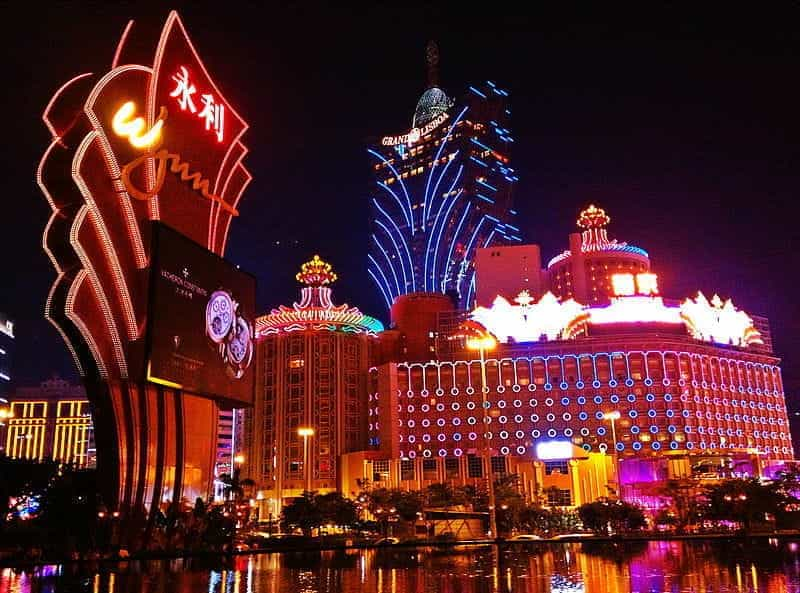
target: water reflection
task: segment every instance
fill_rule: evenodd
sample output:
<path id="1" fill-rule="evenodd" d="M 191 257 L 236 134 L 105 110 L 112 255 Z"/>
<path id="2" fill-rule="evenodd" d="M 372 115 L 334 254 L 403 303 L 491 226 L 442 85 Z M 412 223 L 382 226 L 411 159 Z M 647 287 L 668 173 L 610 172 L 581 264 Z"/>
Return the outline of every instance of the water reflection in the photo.
<path id="1" fill-rule="evenodd" d="M 790 593 L 800 590 L 800 547 L 796 541 L 670 541 L 605 544 L 587 542 L 568 544 L 535 543 L 515 546 L 499 551 L 493 546 L 452 548 L 393 548 L 374 550 L 309 551 L 296 553 L 241 556 L 233 558 L 130 562 L 116 566 L 66 565 L 42 566 L 25 570 L 0 569 L 0 593 L 40 593 L 73 592 L 114 593 L 328 593 L 363 591 L 386 593 L 628 593 L 652 592 Z"/>

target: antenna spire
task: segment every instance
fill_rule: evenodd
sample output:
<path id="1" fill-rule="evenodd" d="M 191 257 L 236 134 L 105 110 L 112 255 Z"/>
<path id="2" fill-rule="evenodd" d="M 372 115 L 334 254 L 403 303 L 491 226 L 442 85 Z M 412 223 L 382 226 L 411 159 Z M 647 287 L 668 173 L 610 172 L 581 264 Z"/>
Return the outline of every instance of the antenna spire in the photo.
<path id="1" fill-rule="evenodd" d="M 436 87 L 439 85 L 439 51 L 438 46 L 435 41 L 431 40 L 427 43 L 426 50 L 427 76 L 427 88 Z"/>

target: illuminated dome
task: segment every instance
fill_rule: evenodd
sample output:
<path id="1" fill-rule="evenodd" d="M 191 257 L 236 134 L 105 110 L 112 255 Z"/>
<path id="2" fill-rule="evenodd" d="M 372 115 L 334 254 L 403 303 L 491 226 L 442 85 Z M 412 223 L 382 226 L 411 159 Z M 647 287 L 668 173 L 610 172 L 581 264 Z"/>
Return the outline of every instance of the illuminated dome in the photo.
<path id="1" fill-rule="evenodd" d="M 608 225 L 610 218 L 603 209 L 592 204 L 581 212 L 577 221 L 578 226 L 583 229 L 598 228 L 602 228 Z"/>
<path id="2" fill-rule="evenodd" d="M 384 329 L 380 321 L 364 314 L 359 309 L 346 305 L 335 305 L 331 299 L 331 289 L 328 285 L 337 280 L 337 276 L 329 263 L 322 260 L 317 254 L 312 259 L 301 266 L 301 270 L 296 276 L 297 281 L 306 286 L 301 289 L 301 300 L 288 307 L 282 305 L 267 314 L 256 319 L 256 336 L 262 337 L 267 335 L 297 331 L 336 331 L 350 333 L 364 333 L 368 335 L 374 335 Z"/>
<path id="3" fill-rule="evenodd" d="M 446 111 L 453 105 L 453 101 L 447 97 L 443 90 L 435 86 L 426 90 L 419 99 L 414 115 L 412 123 L 412 127 L 419 127 L 424 125 Z"/>
<path id="4" fill-rule="evenodd" d="M 648 258 L 647 252 L 641 248 L 608 238 L 607 227 L 610 221 L 610 217 L 603 208 L 591 204 L 581 211 L 576 223 L 581 230 L 581 244 L 580 248 L 582 253 L 608 253 L 617 252 L 641 258 Z M 548 263 L 548 269 L 572 256 L 572 252 L 568 249 L 551 259 Z"/>

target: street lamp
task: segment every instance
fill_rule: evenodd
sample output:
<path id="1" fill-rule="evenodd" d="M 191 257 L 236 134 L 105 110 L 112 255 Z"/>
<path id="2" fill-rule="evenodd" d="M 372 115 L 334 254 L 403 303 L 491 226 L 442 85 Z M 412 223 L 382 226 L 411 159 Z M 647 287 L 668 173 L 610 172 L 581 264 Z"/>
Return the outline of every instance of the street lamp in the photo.
<path id="1" fill-rule="evenodd" d="M 308 438 L 314 435 L 316 431 L 311 427 L 299 427 L 297 431 L 299 436 L 303 437 L 304 459 L 303 465 L 305 477 L 305 491 L 311 491 L 311 474 L 308 465 Z"/>
<path id="2" fill-rule="evenodd" d="M 617 440 L 615 426 L 615 421 L 619 419 L 621 415 L 617 410 L 603 414 L 603 419 L 610 421 L 612 434 L 612 438 L 614 451 L 613 450 L 614 468 L 616 477 L 617 489 L 617 495 L 620 500 L 622 499 L 622 494 L 621 481 L 619 473 L 619 468 L 617 444 Z"/>
<path id="3" fill-rule="evenodd" d="M 490 537 L 497 538 L 497 530 L 494 483 L 491 462 L 491 453 L 487 435 L 488 429 L 487 412 L 487 401 L 486 356 L 486 352 L 494 349 L 497 345 L 496 339 L 485 331 L 480 331 L 475 335 L 468 337 L 466 343 L 468 349 L 478 351 L 480 356 L 482 412 L 483 420 L 483 439 L 484 443 L 483 454 L 488 473 L 489 521 Z"/>
<path id="4" fill-rule="evenodd" d="M 234 456 L 234 463 L 237 465 L 241 465 L 243 464 L 245 460 L 245 456 L 242 454 L 238 454 Z"/>

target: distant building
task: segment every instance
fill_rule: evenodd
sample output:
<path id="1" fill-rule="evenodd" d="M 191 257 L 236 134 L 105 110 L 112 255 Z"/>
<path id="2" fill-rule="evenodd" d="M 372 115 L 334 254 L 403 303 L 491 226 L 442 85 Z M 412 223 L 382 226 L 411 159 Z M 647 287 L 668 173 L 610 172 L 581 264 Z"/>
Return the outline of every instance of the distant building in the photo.
<path id="1" fill-rule="evenodd" d="M 513 141 L 510 130 L 510 111 L 507 92 L 492 82 L 471 86 L 457 99 L 448 96 L 438 83 L 438 50 L 432 42 L 428 47 L 428 86 L 419 99 L 408 132 L 378 138 L 368 150 L 374 184 L 371 189 L 368 271 L 389 308 L 396 297 L 410 293 L 435 292 L 448 294 L 463 307 L 471 306 L 475 298 L 475 253 L 478 248 L 520 243 L 519 229 L 513 223 L 512 189 L 518 178 L 510 162 L 509 152 Z"/>
<path id="2" fill-rule="evenodd" d="M 20 387 L 8 398 L 10 415 L 6 420 L 6 432 L 3 440 L 4 452 L 8 457 L 41 461 L 47 459 L 72 464 L 78 467 L 95 467 L 96 455 L 94 440 L 94 431 L 89 403 L 83 386 L 71 384 L 65 380 L 55 377 L 41 383 L 38 387 Z"/>
<path id="3" fill-rule="evenodd" d="M 15 339 L 14 328 L 14 322 L 6 317 L 3 313 L 0 313 L 0 409 L 6 401 L 11 383 L 12 377 L 11 365 Z"/>
<path id="4" fill-rule="evenodd" d="M 221 410 L 218 414 L 217 437 L 217 447 L 214 476 L 215 476 L 214 497 L 218 500 L 224 497 L 225 484 L 218 479 L 225 474 L 232 475 L 234 470 L 234 457 L 243 450 L 243 431 L 245 410 L 239 409 L 231 409 L 229 410 Z"/>
<path id="5" fill-rule="evenodd" d="M 261 519 L 267 519 L 270 513 L 277 519 L 281 502 L 301 495 L 304 490 L 333 491 L 339 488 L 339 458 L 344 452 L 365 450 L 368 446 L 367 385 L 370 356 L 376 333 L 383 329 L 382 323 L 352 307 L 333 304 L 330 285 L 337 278 L 330 265 L 315 257 L 303 265 L 296 279 L 303 285 L 300 301 L 290 307 L 282 306 L 256 319 L 256 395 L 254 408 L 247 411 L 245 422 L 245 468 L 242 475 L 256 480 Z"/>

